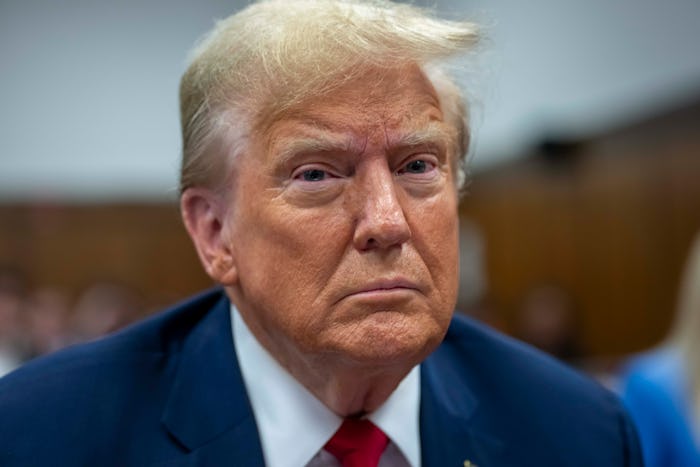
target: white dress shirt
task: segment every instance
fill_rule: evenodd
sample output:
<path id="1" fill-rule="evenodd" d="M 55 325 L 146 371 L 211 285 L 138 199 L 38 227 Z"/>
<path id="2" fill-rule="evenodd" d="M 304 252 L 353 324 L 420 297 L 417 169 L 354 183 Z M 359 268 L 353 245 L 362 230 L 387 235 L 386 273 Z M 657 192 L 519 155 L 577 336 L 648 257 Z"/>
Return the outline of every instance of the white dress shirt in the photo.
<path id="1" fill-rule="evenodd" d="M 334 467 L 339 465 L 335 457 L 322 448 L 344 421 L 324 405 L 278 363 L 259 343 L 249 330 L 236 308 L 232 304 L 231 311 L 233 340 L 240 368 L 257 425 L 266 467 Z M 385 403 L 367 417 L 389 437 L 390 441 L 379 462 L 379 467 L 420 467 L 421 462 L 419 427 L 420 383 L 419 366 L 415 366 Z"/>

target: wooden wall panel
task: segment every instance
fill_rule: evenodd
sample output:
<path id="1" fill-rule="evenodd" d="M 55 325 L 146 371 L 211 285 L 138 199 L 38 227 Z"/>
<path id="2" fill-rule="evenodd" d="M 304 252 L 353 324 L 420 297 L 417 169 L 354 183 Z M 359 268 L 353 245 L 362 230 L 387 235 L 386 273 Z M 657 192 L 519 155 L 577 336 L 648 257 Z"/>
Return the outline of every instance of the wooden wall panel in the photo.
<path id="1" fill-rule="evenodd" d="M 519 304 L 528 290 L 537 283 L 554 282 L 568 290 L 580 307 L 584 345 L 593 355 L 620 355 L 651 346 L 663 338 L 672 319 L 679 277 L 693 237 L 700 229 L 700 135 L 686 131 L 687 127 L 671 126 L 660 132 L 644 128 L 606 136 L 574 149 L 570 154 L 551 162 L 545 157 L 535 157 L 475 176 L 470 195 L 462 202 L 461 213 L 482 227 L 486 241 L 487 272 L 491 298 L 507 329 L 513 329 Z"/>
<path id="2" fill-rule="evenodd" d="M 152 307 L 189 295 L 212 284 L 202 270 L 190 241 L 181 223 L 176 206 L 168 204 L 137 204 L 65 206 L 28 204 L 30 205 L 0 205 L 0 264 L 14 266 L 26 272 L 36 287 L 59 287 L 74 297 L 94 282 L 103 280 L 114 281 L 134 287 L 145 295 Z"/>
<path id="3" fill-rule="evenodd" d="M 584 347 L 594 355 L 621 355 L 653 345 L 663 337 L 672 318 L 678 281 L 692 238 L 700 229 L 700 134 L 696 130 L 699 111 L 692 114 L 663 119 L 615 132 L 565 150 L 549 151 L 475 176 L 468 195 L 462 203 L 461 214 L 477 224 L 485 240 L 485 257 L 489 301 L 499 314 L 506 331 L 513 329 L 519 304 L 531 286 L 544 282 L 555 282 L 570 292 L 580 308 Z M 135 204 L 62 206 L 47 204 L 0 205 L 0 264 L 12 264 L 27 272 L 37 286 L 60 286 L 74 297 L 96 280 L 117 280 L 143 291 L 152 307 L 168 303 L 212 285 L 203 272 L 173 204 Z"/>

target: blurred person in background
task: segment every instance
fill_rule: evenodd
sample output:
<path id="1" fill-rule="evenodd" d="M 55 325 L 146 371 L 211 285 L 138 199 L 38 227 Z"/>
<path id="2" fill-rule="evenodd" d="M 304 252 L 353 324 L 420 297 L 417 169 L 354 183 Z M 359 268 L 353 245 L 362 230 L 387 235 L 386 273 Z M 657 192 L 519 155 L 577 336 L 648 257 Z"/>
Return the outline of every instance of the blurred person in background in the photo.
<path id="1" fill-rule="evenodd" d="M 570 294 L 564 288 L 551 284 L 545 284 L 534 287 L 527 292 L 519 308 L 516 323 L 515 335 L 524 341 L 565 362 L 575 365 L 579 363 L 582 356 L 579 334 L 579 325 L 576 307 Z"/>
<path id="2" fill-rule="evenodd" d="M 180 205 L 184 222 L 206 272 L 221 286 L 190 299 L 121 332 L 30 363 L 0 380 L 0 465 L 162 466 L 383 467 L 514 466 L 518 465 L 638 467 L 641 461 L 637 436 L 618 398 L 581 374 L 454 311 L 457 299 L 459 248 L 458 198 L 464 183 L 470 132 L 461 92 L 441 64 L 474 49 L 480 34 L 473 23 L 442 20 L 415 6 L 390 2 L 317 0 L 261 1 L 220 22 L 195 51 L 180 87 L 183 152 Z"/>
<path id="3" fill-rule="evenodd" d="M 27 358 L 27 344 L 24 326 L 23 317 L 27 304 L 27 288 L 26 283 L 20 273 L 10 268 L 0 268 L 0 377 L 17 367 Z"/>
<path id="4" fill-rule="evenodd" d="M 70 341 L 74 343 L 90 341 L 115 331 L 131 323 L 139 317 L 143 308 L 142 300 L 138 293 L 125 285 L 111 282 L 100 282 L 90 286 L 81 293 L 71 314 Z"/>
<path id="5" fill-rule="evenodd" d="M 680 288 L 675 321 L 667 338 L 661 346 L 630 360 L 622 379 L 622 396 L 638 428 L 646 465 L 650 467 L 700 467 L 700 234 L 697 234 L 687 262 Z"/>
<path id="6" fill-rule="evenodd" d="M 28 357 L 32 358 L 50 353 L 63 348 L 70 343 L 70 300 L 64 291 L 56 287 L 45 286 L 35 289 L 29 294 L 25 312 L 26 330 L 28 341 Z"/>

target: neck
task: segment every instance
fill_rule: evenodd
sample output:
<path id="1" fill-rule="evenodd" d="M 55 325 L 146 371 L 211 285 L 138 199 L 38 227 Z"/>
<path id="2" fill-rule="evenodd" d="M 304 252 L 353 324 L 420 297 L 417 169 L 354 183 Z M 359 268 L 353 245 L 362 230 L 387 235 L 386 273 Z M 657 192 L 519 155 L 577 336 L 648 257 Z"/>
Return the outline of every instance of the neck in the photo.
<path id="1" fill-rule="evenodd" d="M 305 388 L 334 413 L 341 417 L 356 417 L 373 412 L 383 405 L 410 371 L 424 359 L 430 349 L 422 348 L 408 355 L 396 356 L 390 359 L 382 356 L 353 358 L 338 351 L 304 351 L 283 334 L 279 333 L 272 335 L 261 328 L 260 323 L 255 320 L 247 320 L 240 307 L 237 308 L 248 329 L 262 347 Z"/>
<path id="2" fill-rule="evenodd" d="M 320 370 L 298 374 L 294 370 L 289 369 L 293 376 L 299 381 L 318 399 L 336 414 L 342 417 L 358 417 L 375 411 L 386 401 L 413 367 L 404 368 L 400 370 L 392 369 L 373 369 L 365 367 L 345 368 L 336 367 L 331 370 Z"/>
<path id="3" fill-rule="evenodd" d="M 422 359 L 418 358 L 404 361 L 359 362 L 334 353 L 309 356 L 290 346 L 284 346 L 285 352 L 280 348 L 278 339 L 269 339 L 265 333 L 258 333 L 254 327 L 248 327 L 261 345 L 299 382 L 334 413 L 343 418 L 359 416 L 375 411 L 385 402 L 406 376 Z"/>

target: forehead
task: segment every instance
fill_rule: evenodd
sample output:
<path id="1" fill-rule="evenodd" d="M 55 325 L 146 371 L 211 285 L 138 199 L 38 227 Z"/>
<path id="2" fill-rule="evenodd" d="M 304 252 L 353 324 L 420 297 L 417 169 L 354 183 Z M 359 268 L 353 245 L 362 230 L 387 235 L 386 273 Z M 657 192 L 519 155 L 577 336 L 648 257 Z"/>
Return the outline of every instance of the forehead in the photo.
<path id="1" fill-rule="evenodd" d="M 394 140 L 409 140 L 413 134 L 419 139 L 432 134 L 437 138 L 450 138 L 451 132 L 444 120 L 437 95 L 431 83 L 417 66 L 391 70 L 373 70 L 364 75 L 362 79 L 345 83 L 327 94 L 308 99 L 279 115 L 263 132 L 266 145 L 271 148 L 281 143 L 289 144 L 290 140 L 326 141 L 335 142 L 339 145 L 365 145 L 376 139 L 383 139 L 389 144 Z"/>

